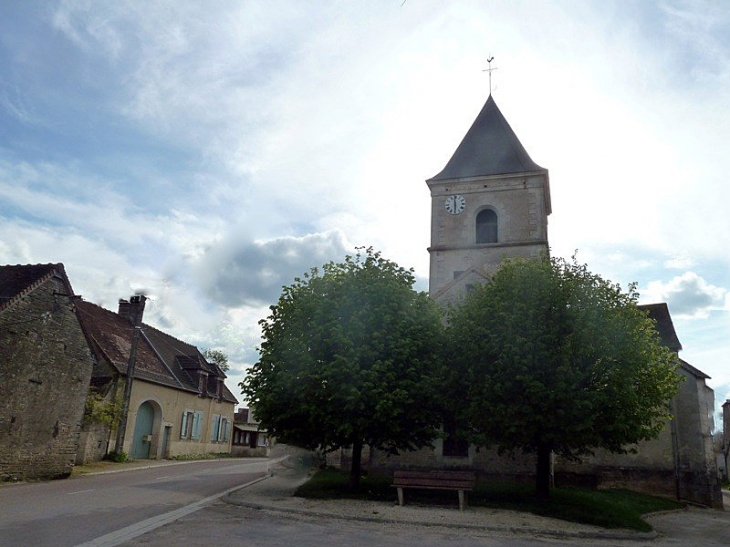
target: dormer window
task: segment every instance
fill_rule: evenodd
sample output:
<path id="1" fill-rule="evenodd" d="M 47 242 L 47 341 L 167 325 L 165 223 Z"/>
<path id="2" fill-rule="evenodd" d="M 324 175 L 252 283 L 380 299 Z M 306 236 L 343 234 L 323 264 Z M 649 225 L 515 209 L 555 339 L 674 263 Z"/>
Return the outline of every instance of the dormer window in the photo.
<path id="1" fill-rule="evenodd" d="M 498 222 L 497 215 L 492 209 L 485 209 L 478 214 L 476 218 L 476 244 L 494 243 L 498 242 Z"/>

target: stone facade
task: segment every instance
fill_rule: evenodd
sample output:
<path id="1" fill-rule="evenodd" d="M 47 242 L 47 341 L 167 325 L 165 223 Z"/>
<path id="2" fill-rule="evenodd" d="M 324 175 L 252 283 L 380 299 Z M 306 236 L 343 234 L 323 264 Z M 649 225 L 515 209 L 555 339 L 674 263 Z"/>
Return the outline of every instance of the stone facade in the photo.
<path id="1" fill-rule="evenodd" d="M 61 264 L 34 266 L 0 266 L 0 375 L 4 395 L 0 399 L 0 480 L 48 479 L 66 477 L 71 473 L 77 451 L 86 395 L 92 368 L 91 354 L 75 312 L 71 287 Z M 19 282 L 18 275 L 29 283 Z"/>
<path id="2" fill-rule="evenodd" d="M 671 497 L 713 507 L 723 507 L 719 476 L 712 442 L 714 398 L 714 393 L 706 384 L 707 376 L 682 360 L 679 372 L 683 378 L 679 392 L 670 402 L 674 419 L 668 422 L 657 438 L 639 443 L 633 447 L 636 453 L 616 454 L 601 450 L 577 463 L 555 460 L 556 485 L 566 485 L 578 480 L 587 481 L 601 488 L 623 488 Z"/>
<path id="3" fill-rule="evenodd" d="M 517 174 L 476 177 L 465 180 L 428 181 L 432 199 L 432 216 L 430 258 L 430 295 L 440 302 L 462 297 L 468 284 L 462 284 L 460 291 L 452 289 L 453 283 L 466 273 L 472 270 L 486 276 L 493 274 L 504 258 L 516 256 L 535 258 L 548 253 L 547 234 L 547 173 Z M 478 214 L 487 209 L 496 212 L 498 241 L 490 243 L 477 243 L 476 227 Z M 445 206 L 446 199 L 452 195 L 463 196 L 466 205 L 460 214 L 449 213 Z"/>

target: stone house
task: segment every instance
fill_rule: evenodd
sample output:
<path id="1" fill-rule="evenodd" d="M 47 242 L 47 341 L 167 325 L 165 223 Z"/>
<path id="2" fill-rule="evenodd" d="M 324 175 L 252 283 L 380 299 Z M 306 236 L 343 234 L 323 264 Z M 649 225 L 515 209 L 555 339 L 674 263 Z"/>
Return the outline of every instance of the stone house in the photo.
<path id="1" fill-rule="evenodd" d="M 79 299 L 76 304 L 78 316 L 90 345 L 94 360 L 90 390 L 104 408 L 118 408 L 123 401 L 126 383 L 130 380 L 128 372 L 136 324 L 139 325 L 126 424 L 121 450 L 133 459 L 160 459 L 184 455 L 210 453 L 230 453 L 236 399 L 225 385 L 225 374 L 216 364 L 207 362 L 198 348 L 141 322 L 146 300 L 144 296 L 134 296 L 128 300 L 120 300 L 117 313 Z M 114 450 L 118 435 L 114 435 L 116 419 L 109 421 L 85 420 L 77 463 L 98 459 Z"/>
<path id="2" fill-rule="evenodd" d="M 3 392 L 0 402 L 0 480 L 49 479 L 66 477 L 71 473 L 77 450 L 87 391 L 92 370 L 92 356 L 75 312 L 74 294 L 63 264 L 0 266 L 0 382 Z"/>

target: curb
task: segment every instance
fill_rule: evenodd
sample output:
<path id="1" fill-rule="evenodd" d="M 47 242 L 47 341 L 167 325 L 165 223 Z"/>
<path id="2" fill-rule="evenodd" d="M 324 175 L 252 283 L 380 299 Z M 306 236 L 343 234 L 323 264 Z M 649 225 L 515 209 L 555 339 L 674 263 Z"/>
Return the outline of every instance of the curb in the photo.
<path id="1" fill-rule="evenodd" d="M 476 530 L 486 532 L 508 533 L 514 535 L 530 535 L 561 539 L 583 539 L 644 541 L 656 539 L 658 535 L 657 531 L 645 532 L 622 532 L 618 531 L 594 532 L 574 532 L 532 528 L 520 528 L 465 524 L 435 523 L 424 521 L 408 521 L 391 518 L 379 518 L 351 515 L 346 515 L 314 510 L 295 509 L 278 506 L 274 503 L 269 503 L 258 501 L 248 501 L 235 498 L 231 495 L 274 475 L 266 475 L 221 498 L 221 501 L 238 506 L 278 513 L 307 515 L 314 517 L 370 523 L 400 524 L 436 528 Z"/>

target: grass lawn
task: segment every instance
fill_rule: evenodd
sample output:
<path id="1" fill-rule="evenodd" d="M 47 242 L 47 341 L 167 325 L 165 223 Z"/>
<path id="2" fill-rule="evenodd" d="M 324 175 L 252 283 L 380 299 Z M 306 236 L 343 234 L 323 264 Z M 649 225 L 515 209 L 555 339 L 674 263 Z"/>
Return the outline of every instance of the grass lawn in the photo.
<path id="1" fill-rule="evenodd" d="M 474 506 L 506 509 L 527 512 L 553 518 L 610 528 L 622 528 L 646 532 L 652 529 L 640 516 L 651 512 L 683 508 L 683 504 L 672 500 L 623 490 L 590 490 L 573 488 L 555 489 L 551 492 L 551 499 L 546 502 L 536 501 L 534 494 L 534 485 L 524 485 L 504 483 L 479 483 L 469 497 L 469 505 Z M 377 501 L 396 501 L 397 495 L 389 477 L 363 477 L 360 488 L 354 491 L 349 488 L 349 477 L 347 473 L 337 469 L 325 469 L 318 472 L 297 490 L 295 495 L 312 499 L 359 499 Z M 413 490 L 408 492 L 409 503 L 417 503 L 459 506 L 455 492 Z"/>

